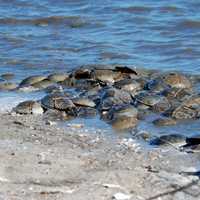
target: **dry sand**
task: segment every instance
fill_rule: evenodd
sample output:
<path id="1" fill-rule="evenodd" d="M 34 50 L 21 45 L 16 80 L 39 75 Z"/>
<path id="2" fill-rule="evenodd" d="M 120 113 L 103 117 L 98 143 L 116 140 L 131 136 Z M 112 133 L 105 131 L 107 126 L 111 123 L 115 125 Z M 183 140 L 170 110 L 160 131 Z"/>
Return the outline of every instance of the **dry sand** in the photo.
<path id="1" fill-rule="evenodd" d="M 173 200 L 194 199 L 200 199 L 199 182 L 197 176 L 187 176 L 179 172 L 195 170 L 194 167 L 198 165 L 199 155 L 180 152 L 171 147 L 152 149 L 145 149 L 139 146 L 133 140 L 115 139 L 111 139 L 105 135 L 94 133 L 90 133 L 83 127 L 73 126 L 68 126 L 61 128 L 56 125 L 48 124 L 39 116 L 28 115 L 24 116 L 12 115 L 8 113 L 0 114 L 0 199 L 5 200 L 33 199 L 86 200 L 105 200 L 118 199 L 149 200 L 153 199 L 162 200 L 175 199 Z"/>

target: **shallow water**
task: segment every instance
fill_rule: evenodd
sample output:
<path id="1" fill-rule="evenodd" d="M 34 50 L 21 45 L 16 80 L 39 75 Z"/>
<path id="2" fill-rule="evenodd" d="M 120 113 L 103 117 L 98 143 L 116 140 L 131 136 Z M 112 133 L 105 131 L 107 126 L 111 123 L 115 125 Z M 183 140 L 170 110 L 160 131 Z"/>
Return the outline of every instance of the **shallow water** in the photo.
<path id="1" fill-rule="evenodd" d="M 0 74 L 7 72 L 12 72 L 16 74 L 14 81 L 18 82 L 23 78 L 35 74 L 49 74 L 50 72 L 67 71 L 80 65 L 93 63 L 110 64 L 118 64 L 133 65 L 141 67 L 168 70 L 174 69 L 195 74 L 199 73 L 200 65 L 200 18 L 199 9 L 200 3 L 195 0 L 165 0 L 161 1 L 145 0 L 141 1 L 123 0 L 125 1 L 115 0 L 96 1 L 92 0 L 57 0 L 59 1 L 47 0 L 40 1 L 38 0 L 0 0 Z M 10 108 L 24 99 L 40 98 L 43 93 L 23 94 L 9 92 L 7 93 L 0 93 L 0 107 L 5 110 Z M 171 131 L 175 131 L 187 134 L 199 131 L 198 122 L 195 122 L 188 125 L 184 124 L 179 126 L 175 129 L 170 128 L 164 129 L 167 133 Z M 151 127 L 153 131 L 161 132 L 161 130 L 142 123 L 141 128 Z"/>
<path id="2" fill-rule="evenodd" d="M 120 63 L 130 65 L 142 66 L 149 68 L 160 68 L 169 70 L 174 68 L 194 73 L 198 73 L 200 66 L 200 49 L 199 45 L 200 27 L 199 3 L 195 0 L 169 0 L 158 1 L 148 0 L 139 1 L 125 0 L 124 1 L 114 0 L 97 1 L 91 0 L 60 0 L 56 1 L 50 0 L 45 0 L 41 1 L 37 0 L 30 1 L 26 0 L 1 0 L 0 3 L 0 72 L 7 71 L 15 71 L 19 74 L 28 74 L 37 73 L 42 71 L 45 73 L 50 71 L 65 70 L 79 65 L 91 63 Z"/>
<path id="3" fill-rule="evenodd" d="M 44 95 L 44 93 L 39 91 L 35 92 L 28 93 L 18 92 L 9 91 L 7 92 L 0 92 L 0 113 L 2 112 L 9 111 L 19 103 L 26 100 L 38 100 L 39 97 L 43 97 Z"/>

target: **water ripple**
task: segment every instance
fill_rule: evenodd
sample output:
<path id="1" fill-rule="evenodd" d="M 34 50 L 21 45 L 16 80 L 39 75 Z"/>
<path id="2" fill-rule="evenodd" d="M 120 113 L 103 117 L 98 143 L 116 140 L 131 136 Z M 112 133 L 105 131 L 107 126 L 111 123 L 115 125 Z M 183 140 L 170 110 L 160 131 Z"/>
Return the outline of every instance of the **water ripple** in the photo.
<path id="1" fill-rule="evenodd" d="M 18 18 L 0 18 L 0 24 L 3 25 L 45 25 L 67 25 L 73 27 L 79 27 L 83 26 L 88 23 L 87 21 L 79 16 L 49 16 L 51 17 L 35 18 L 28 19 Z"/>
<path id="2" fill-rule="evenodd" d="M 116 62 L 122 63 L 126 65 L 138 65 L 149 68 L 161 68 L 172 69 L 178 66 L 183 70 L 188 65 L 188 69 L 192 72 L 199 73 L 199 68 L 200 16 L 198 7 L 199 2 L 195 1 L 167 0 L 160 1 L 146 0 L 123 0 L 125 1 L 115 0 L 96 1 L 90 0 L 72 0 L 62 1 L 46 0 L 42 1 L 36 0 L 31 1 L 25 0 L 0 0 L 0 47 L 1 63 L 0 72 L 3 72 L 12 67 L 14 71 L 16 68 L 24 73 L 25 68 L 29 74 L 29 68 L 37 70 L 49 71 L 63 68 L 59 65 L 70 67 L 89 63 L 101 62 L 105 63 Z M 26 62 L 19 63 L 16 61 L 23 61 L 26 57 Z"/>
<path id="3" fill-rule="evenodd" d="M 130 13 L 143 14 L 151 12 L 153 9 L 152 7 L 140 6 L 128 6 L 130 7 L 125 7 L 117 8 L 114 10 L 119 11 L 126 12 Z"/>

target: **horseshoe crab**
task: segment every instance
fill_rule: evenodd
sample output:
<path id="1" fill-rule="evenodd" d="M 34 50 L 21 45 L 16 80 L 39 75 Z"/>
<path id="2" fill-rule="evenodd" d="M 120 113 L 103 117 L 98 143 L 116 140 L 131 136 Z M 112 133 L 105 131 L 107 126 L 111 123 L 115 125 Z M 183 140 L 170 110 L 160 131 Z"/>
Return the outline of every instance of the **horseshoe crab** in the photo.
<path id="1" fill-rule="evenodd" d="M 117 106 L 113 108 L 111 112 L 112 118 L 111 122 L 110 122 L 113 128 L 119 130 L 134 128 L 137 124 L 138 121 L 137 116 L 138 112 L 136 108 L 130 105 L 120 105 L 122 106 Z"/>
<path id="2" fill-rule="evenodd" d="M 185 143 L 185 136 L 178 134 L 171 134 L 169 135 L 163 135 L 154 139 L 153 138 L 150 142 L 151 145 L 167 145 L 174 144 L 178 143 L 181 144 Z"/>
<path id="3" fill-rule="evenodd" d="M 7 81 L 13 79 L 15 75 L 12 73 L 5 73 L 0 76 L 2 79 Z"/>
<path id="4" fill-rule="evenodd" d="M 135 97 L 137 105 L 139 102 L 139 106 L 141 104 L 143 104 L 147 106 L 153 110 L 153 111 L 158 112 L 163 112 L 169 109 L 170 107 L 170 105 L 167 99 L 163 96 L 155 94 L 147 93 L 148 92 L 143 92 L 139 94 Z"/>
<path id="5" fill-rule="evenodd" d="M 69 74 L 61 73 L 57 73 L 53 74 L 50 74 L 47 78 L 49 81 L 57 83 L 58 82 L 63 81 L 69 77 Z"/>
<path id="6" fill-rule="evenodd" d="M 19 85 L 19 87 L 29 86 L 36 83 L 41 81 L 47 78 L 45 76 L 35 75 L 36 76 L 31 76 L 27 78 L 24 79 L 24 81 L 23 79 Z"/>
<path id="7" fill-rule="evenodd" d="M 54 83 L 55 82 L 48 80 L 50 79 L 44 79 L 44 80 L 37 82 L 31 85 L 32 87 L 40 89 L 44 89 L 48 87 L 53 85 Z"/>
<path id="8" fill-rule="evenodd" d="M 121 73 L 113 71 L 114 70 L 104 69 L 94 69 L 91 74 L 92 79 L 107 83 L 114 83 L 115 81 L 116 80 L 120 78 L 121 77 Z"/>
<path id="9" fill-rule="evenodd" d="M 141 86 L 140 83 L 137 82 L 137 81 L 130 79 L 125 79 L 115 82 L 114 87 L 119 88 L 117 89 L 125 90 L 125 91 L 134 93 L 140 90 L 141 90 Z"/>
<path id="10" fill-rule="evenodd" d="M 200 116 L 200 95 L 196 95 L 192 96 L 187 100 L 182 103 L 181 104 L 181 105 L 174 109 L 172 113 L 172 117 L 176 119 L 192 119 L 199 118 Z"/>
<path id="11" fill-rule="evenodd" d="M 64 111 L 69 114 L 75 116 L 76 114 L 76 107 L 72 101 L 66 96 L 65 96 L 62 94 L 52 94 L 45 96 L 41 101 L 41 106 L 48 110 L 49 109 L 53 109 L 61 111 Z"/>
<path id="12" fill-rule="evenodd" d="M 19 114 L 42 114 L 44 111 L 40 104 L 41 103 L 39 103 L 35 101 L 27 100 L 29 101 L 25 101 L 20 103 L 14 108 L 13 107 L 13 111 Z"/>
<path id="13" fill-rule="evenodd" d="M 158 126 L 167 126 L 176 125 L 177 122 L 175 122 L 177 121 L 171 118 L 159 118 L 153 121 L 154 126 L 155 125 Z"/>
<path id="14" fill-rule="evenodd" d="M 2 82 L 4 83 L 0 83 L 0 90 L 13 90 L 17 88 L 17 85 L 14 83 L 6 82 Z"/>
<path id="15" fill-rule="evenodd" d="M 96 106 L 95 102 L 94 101 L 87 98 L 82 97 L 79 97 L 72 99 L 72 102 L 77 106 L 88 107 L 92 107 L 92 108 Z"/>
<path id="16" fill-rule="evenodd" d="M 175 73 L 170 73 L 163 76 L 163 81 L 168 85 L 173 88 L 191 88 L 192 86 L 192 85 L 189 79 L 185 76 L 181 74 Z"/>

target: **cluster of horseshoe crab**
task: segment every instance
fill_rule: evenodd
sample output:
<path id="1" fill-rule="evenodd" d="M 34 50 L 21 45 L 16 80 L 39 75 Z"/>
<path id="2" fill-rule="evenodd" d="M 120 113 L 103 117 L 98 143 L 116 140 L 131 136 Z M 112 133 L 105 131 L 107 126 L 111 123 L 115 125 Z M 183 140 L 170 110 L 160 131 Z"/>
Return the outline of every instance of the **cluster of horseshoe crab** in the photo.
<path id="1" fill-rule="evenodd" d="M 43 113 L 47 116 L 63 120 L 72 119 L 76 117 L 91 117 L 98 114 L 100 118 L 108 123 L 115 129 L 119 130 L 134 129 L 140 120 L 144 120 L 149 114 L 156 113 L 159 117 L 152 122 L 157 126 L 172 126 L 184 120 L 196 119 L 200 118 L 200 95 L 197 90 L 196 87 L 200 81 L 200 77 L 186 75 L 179 72 L 162 72 L 155 70 L 147 70 L 138 68 L 122 66 L 89 65 L 91 66 L 82 66 L 69 72 L 51 74 L 47 76 L 40 75 L 27 77 L 17 85 L 11 82 L 12 74 L 3 74 L 1 77 L 0 90 L 33 91 L 38 90 L 42 90 L 47 93 L 45 97 L 37 101 L 28 101 L 22 102 L 12 110 L 20 114 Z M 182 136 L 175 135 L 167 138 L 174 138 L 174 140 L 182 140 Z"/>

